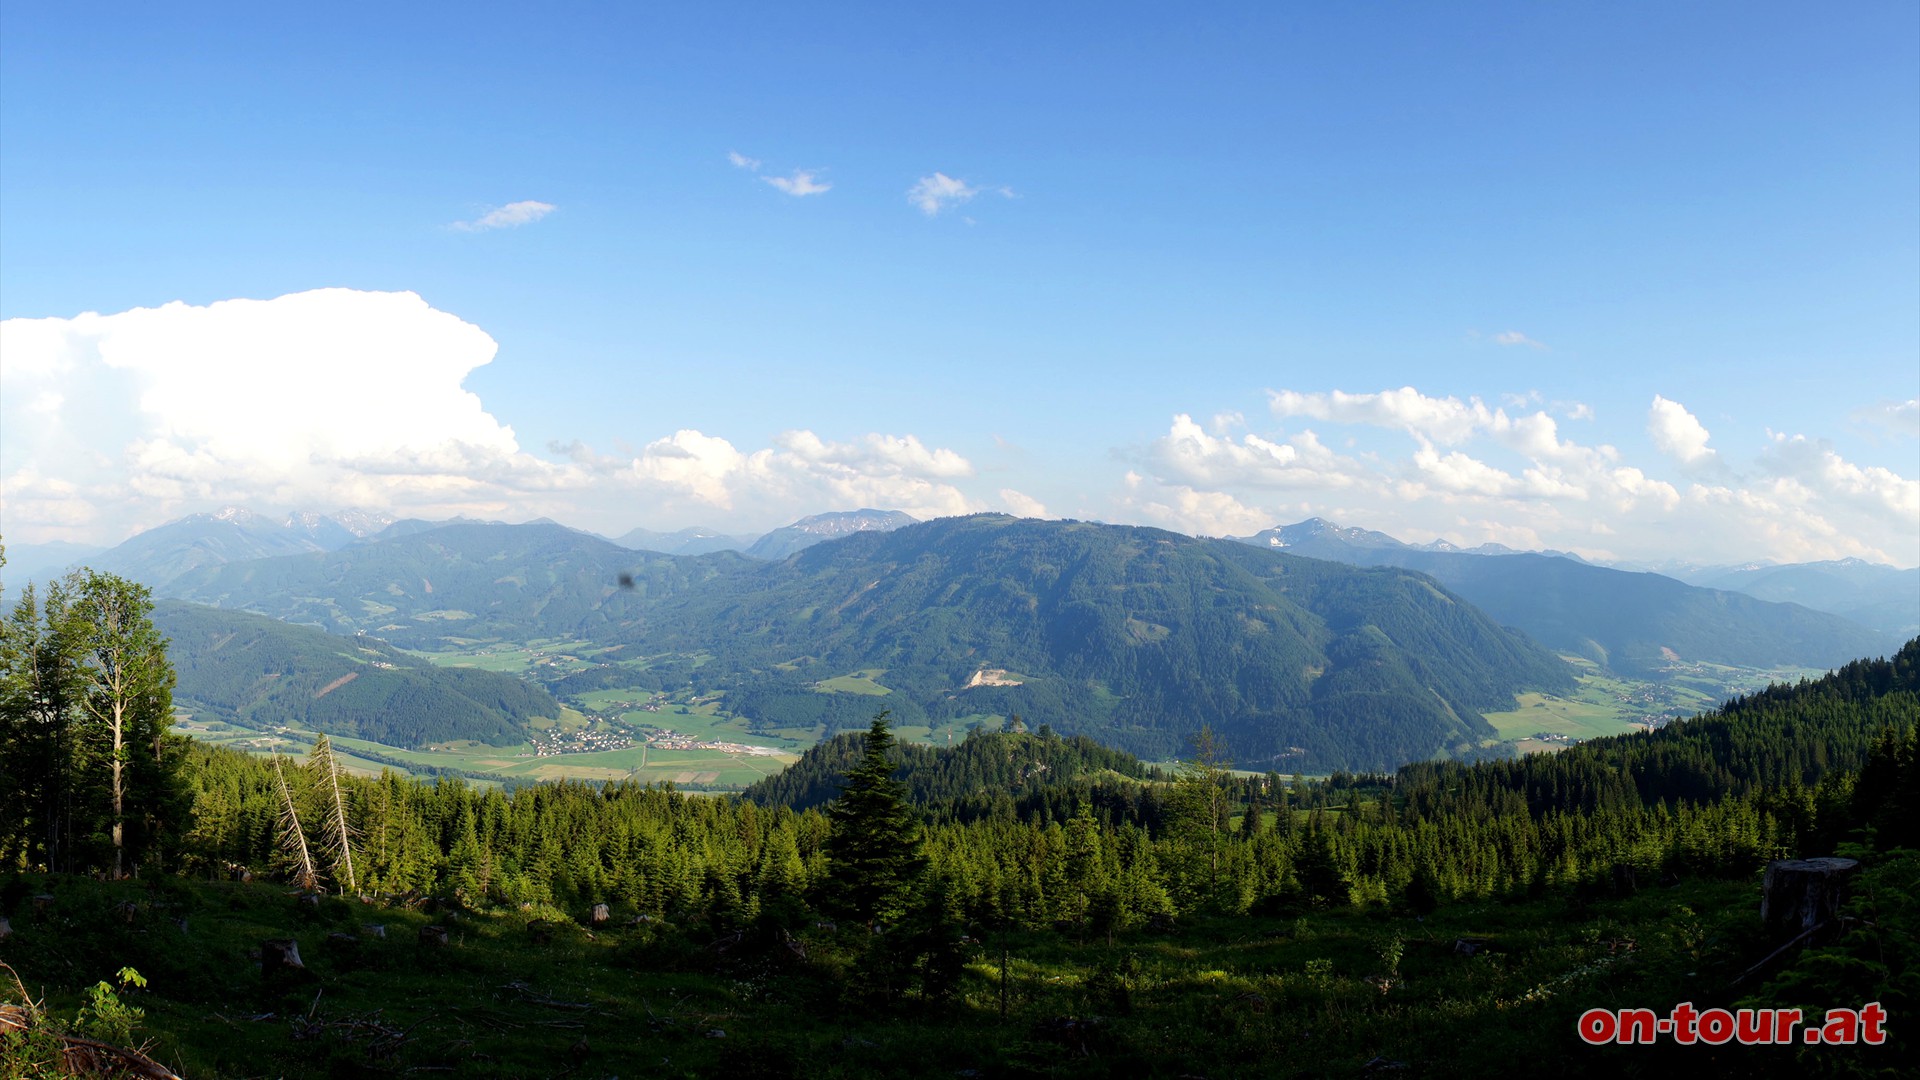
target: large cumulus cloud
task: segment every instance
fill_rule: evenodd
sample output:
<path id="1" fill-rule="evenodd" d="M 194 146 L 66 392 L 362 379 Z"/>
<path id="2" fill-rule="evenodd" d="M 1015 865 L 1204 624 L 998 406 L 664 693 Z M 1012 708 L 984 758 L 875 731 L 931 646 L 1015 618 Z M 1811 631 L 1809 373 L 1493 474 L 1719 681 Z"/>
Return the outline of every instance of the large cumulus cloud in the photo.
<path id="1" fill-rule="evenodd" d="M 463 382 L 498 352 L 489 334 L 413 294 L 324 289 L 270 299 L 184 304 L 63 318 L 9 319 L 0 328 L 0 528 L 14 540 L 70 539 L 112 543 L 136 528 L 228 503 L 280 509 L 357 507 L 420 515 L 467 513 L 513 519 L 543 515 L 617 528 L 715 516 L 765 526 L 818 510 L 878 505 L 930 516 L 971 511 L 1018 500 L 974 500 L 955 486 L 975 471 L 965 457 L 907 434 L 874 433 L 838 443 L 801 428 L 778 434 L 765 448 L 739 448 L 724 437 L 688 429 L 657 436 L 632 457 L 606 458 L 574 443 L 545 456 L 528 452 Z"/>

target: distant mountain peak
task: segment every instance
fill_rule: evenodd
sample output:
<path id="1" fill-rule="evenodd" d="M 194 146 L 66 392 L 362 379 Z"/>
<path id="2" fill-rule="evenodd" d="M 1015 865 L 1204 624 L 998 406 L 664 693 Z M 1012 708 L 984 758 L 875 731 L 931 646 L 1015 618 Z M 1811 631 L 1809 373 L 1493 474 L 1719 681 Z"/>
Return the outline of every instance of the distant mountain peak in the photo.
<path id="1" fill-rule="evenodd" d="M 768 533 L 745 550 L 750 557 L 774 560 L 783 559 L 816 543 L 864 532 L 884 532 L 919 523 L 919 519 L 902 511 L 867 509 L 821 513 L 804 517 L 787 526 Z"/>

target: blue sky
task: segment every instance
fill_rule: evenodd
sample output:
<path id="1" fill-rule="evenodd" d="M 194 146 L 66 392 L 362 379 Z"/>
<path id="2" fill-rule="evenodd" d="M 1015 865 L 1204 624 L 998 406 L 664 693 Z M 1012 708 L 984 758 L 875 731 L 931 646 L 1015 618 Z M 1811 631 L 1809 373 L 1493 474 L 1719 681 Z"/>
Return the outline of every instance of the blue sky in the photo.
<path id="1" fill-rule="evenodd" d="M 9 539 L 115 541 L 136 528 L 222 504 L 552 517 L 607 532 L 699 524 L 754 531 L 818 510 L 885 504 L 925 515 L 991 508 L 1238 534 L 1316 514 L 1417 539 L 1492 540 L 1630 559 L 1865 558 L 1920 564 L 1920 13 L 1912 4 L 1244 5 L 1209 12 L 1110 3 L 924 10 L 888 5 L 511 8 L 335 5 L 296 14 L 245 6 L 11 6 L 0 26 L 1 527 Z"/>

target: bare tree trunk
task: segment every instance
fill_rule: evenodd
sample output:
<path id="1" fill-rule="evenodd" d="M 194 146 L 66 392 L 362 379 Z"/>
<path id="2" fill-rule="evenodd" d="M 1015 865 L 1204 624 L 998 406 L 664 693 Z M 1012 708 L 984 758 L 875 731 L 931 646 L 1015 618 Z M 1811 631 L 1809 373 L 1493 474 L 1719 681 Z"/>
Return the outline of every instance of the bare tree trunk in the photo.
<path id="1" fill-rule="evenodd" d="M 285 777 L 280 757 L 276 753 L 274 760 L 279 790 L 282 797 L 282 808 L 280 816 L 281 838 L 289 854 L 294 856 L 296 864 L 296 882 L 302 889 L 313 890 L 317 883 L 317 874 L 298 817 L 291 790 Z"/>
<path id="2" fill-rule="evenodd" d="M 113 818 L 111 833 L 114 855 L 114 879 L 124 879 L 124 798 L 123 757 L 125 712 L 124 697 L 120 687 L 115 685 L 112 726 L 112 800 Z"/>

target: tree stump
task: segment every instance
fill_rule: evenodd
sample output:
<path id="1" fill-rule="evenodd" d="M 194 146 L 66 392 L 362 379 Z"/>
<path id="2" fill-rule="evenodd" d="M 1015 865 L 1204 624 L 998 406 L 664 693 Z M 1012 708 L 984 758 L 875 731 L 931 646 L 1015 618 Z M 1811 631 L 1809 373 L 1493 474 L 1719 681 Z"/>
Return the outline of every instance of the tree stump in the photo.
<path id="1" fill-rule="evenodd" d="M 551 943 L 553 936 L 552 924 L 544 920 L 535 920 L 528 924 L 529 936 L 533 943 L 543 945 Z"/>
<path id="2" fill-rule="evenodd" d="M 1764 874 L 1761 916 L 1768 935 L 1774 941 L 1785 942 L 1832 920 L 1837 913 L 1848 880 L 1858 868 L 1857 860 L 1833 857 L 1823 857 L 1803 860 L 1782 860 L 1769 863 Z"/>
<path id="3" fill-rule="evenodd" d="M 261 953 L 263 978 L 271 979 L 283 973 L 294 974 L 304 973 L 306 969 L 299 953 L 297 939 L 276 939 L 263 942 Z"/>
<path id="4" fill-rule="evenodd" d="M 51 894 L 38 894 L 31 899 L 36 913 L 44 912 L 51 907 L 55 899 Z"/>
<path id="5" fill-rule="evenodd" d="M 418 945 L 437 948 L 447 946 L 449 937 L 446 927 L 436 924 L 424 926 L 420 929 L 418 936 Z"/>
<path id="6" fill-rule="evenodd" d="M 610 906 L 602 902 L 593 906 L 590 916 L 590 922 L 593 927 L 600 927 L 606 925 L 610 920 Z"/>
<path id="7" fill-rule="evenodd" d="M 0 916 L 0 941 L 4 941 L 11 935 L 12 931 L 9 919 L 4 916 Z"/>
<path id="8" fill-rule="evenodd" d="M 381 939 L 386 939 L 386 926 L 383 924 L 363 924 L 361 931 L 369 936 Z"/>
<path id="9" fill-rule="evenodd" d="M 137 920 L 139 909 L 135 903 L 128 901 L 116 905 L 112 910 L 113 914 L 118 920 L 127 925 L 133 925 Z"/>

